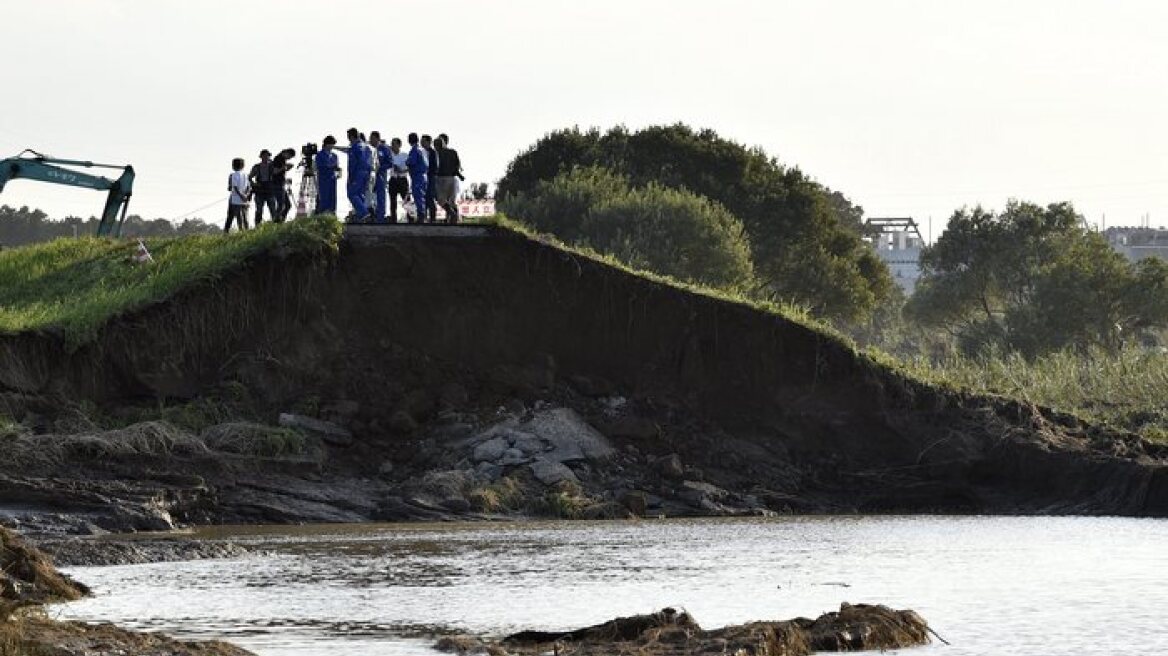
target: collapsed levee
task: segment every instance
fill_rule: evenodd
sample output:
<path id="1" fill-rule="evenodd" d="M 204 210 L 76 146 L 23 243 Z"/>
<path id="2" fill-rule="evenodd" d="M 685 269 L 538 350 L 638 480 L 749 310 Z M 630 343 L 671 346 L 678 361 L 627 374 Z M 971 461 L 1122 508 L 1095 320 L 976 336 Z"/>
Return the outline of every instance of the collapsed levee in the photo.
<path id="1" fill-rule="evenodd" d="M 301 397 L 336 392 L 370 406 L 387 403 L 387 390 L 369 381 L 393 378 L 404 356 L 426 375 L 456 367 L 482 379 L 523 387 L 534 377 L 607 382 L 622 395 L 682 408 L 719 429 L 700 444 L 688 435 L 660 435 L 656 440 L 692 460 L 726 460 L 725 470 L 738 472 L 723 485 L 748 486 L 767 473 L 753 468 L 753 458 L 776 458 L 813 472 L 794 484 L 798 491 L 829 495 L 841 510 L 1060 512 L 1168 516 L 1168 479 L 1163 448 L 1028 404 L 929 386 L 875 362 L 836 337 L 751 306 L 654 281 L 504 229 L 493 229 L 481 237 L 456 237 L 437 232 L 412 237 L 388 229 L 379 236 L 347 238 L 336 261 L 298 255 L 260 254 L 217 282 L 193 286 L 167 302 L 112 320 L 94 341 L 72 351 L 61 338 L 47 333 L 0 338 L 0 387 L 111 403 L 135 397 L 192 398 L 220 380 L 239 380 L 278 409 Z M 724 434 L 753 449 L 749 456 L 719 453 Z"/>

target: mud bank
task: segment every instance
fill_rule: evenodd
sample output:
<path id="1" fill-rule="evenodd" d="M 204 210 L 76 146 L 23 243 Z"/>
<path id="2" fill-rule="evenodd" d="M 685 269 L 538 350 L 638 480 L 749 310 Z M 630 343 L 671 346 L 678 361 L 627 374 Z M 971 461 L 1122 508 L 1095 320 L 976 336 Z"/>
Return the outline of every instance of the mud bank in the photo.
<path id="1" fill-rule="evenodd" d="M 651 614 L 618 618 L 602 624 L 564 632 L 526 631 L 508 636 L 497 642 L 464 636 L 442 638 L 435 646 L 440 651 L 498 656 L 510 654 L 574 654 L 579 656 L 634 653 L 649 656 L 679 656 L 702 653 L 739 654 L 745 656 L 805 656 L 815 652 L 844 652 L 900 649 L 930 643 L 930 628 L 916 612 L 875 605 L 843 603 L 838 612 L 827 613 L 815 619 L 803 618 L 781 621 L 763 621 L 705 630 L 686 612 L 670 608 Z"/>
<path id="2" fill-rule="evenodd" d="M 248 656 L 249 652 L 218 641 L 192 643 L 176 641 L 161 635 L 130 632 L 109 624 L 89 624 L 78 622 L 61 622 L 50 619 L 44 611 L 45 604 L 75 600 L 89 593 L 86 587 L 58 572 L 48 557 L 13 532 L 0 528 L 0 654 L 58 656 L 88 656 L 94 654 L 133 654 L 137 656 Z"/>
<path id="3" fill-rule="evenodd" d="M 839 512 L 1051 513 L 1168 516 L 1168 449 L 1025 403 L 931 387 L 876 362 L 832 336 L 753 307 L 657 282 L 500 228 L 417 231 L 355 227 L 332 260 L 271 253 L 251 259 L 237 274 L 186 290 L 171 300 L 112 321 L 96 340 L 75 350 L 50 332 L 0 337 L 0 409 L 20 423 L 3 438 L 14 457 L 0 465 L 1 521 L 41 534 L 166 529 L 180 524 L 444 519 L 521 515 L 599 517 Z"/>

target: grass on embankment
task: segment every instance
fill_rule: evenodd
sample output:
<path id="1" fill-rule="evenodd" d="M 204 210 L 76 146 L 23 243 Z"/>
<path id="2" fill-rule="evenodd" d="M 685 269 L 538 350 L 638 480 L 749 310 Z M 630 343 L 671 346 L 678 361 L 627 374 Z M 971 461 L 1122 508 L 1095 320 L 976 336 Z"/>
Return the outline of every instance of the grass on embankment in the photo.
<path id="1" fill-rule="evenodd" d="M 1015 353 L 979 359 L 956 357 L 934 364 L 923 362 L 909 363 L 909 371 L 922 380 L 938 381 L 980 393 L 990 393 L 1020 399 L 1141 434 L 1150 439 L 1168 443 L 1168 352 L 1131 346 L 1116 354 L 1098 348 L 1085 353 L 1070 351 L 1057 352 L 1029 361 Z"/>
<path id="2" fill-rule="evenodd" d="M 341 228 L 333 217 L 315 217 L 276 225 L 270 223 L 251 231 L 226 235 L 204 235 L 144 240 L 155 262 L 137 265 L 132 259 L 137 247 L 137 241 L 120 241 L 93 237 L 60 239 L 50 242 L 0 252 L 0 333 L 58 329 L 73 346 L 93 338 L 102 325 L 121 314 L 167 299 L 186 286 L 219 278 L 252 256 L 266 251 L 316 253 L 336 250 Z"/>

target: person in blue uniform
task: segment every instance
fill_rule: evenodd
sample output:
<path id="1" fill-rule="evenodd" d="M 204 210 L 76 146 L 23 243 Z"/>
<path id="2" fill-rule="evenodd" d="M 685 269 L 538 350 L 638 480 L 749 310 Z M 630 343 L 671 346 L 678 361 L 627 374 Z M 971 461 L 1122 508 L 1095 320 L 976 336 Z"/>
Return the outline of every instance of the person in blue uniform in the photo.
<path id="1" fill-rule="evenodd" d="M 359 131 L 354 128 L 350 128 L 347 133 L 350 145 L 346 150 L 348 157 L 348 170 L 347 195 L 353 210 L 351 220 L 358 222 L 366 220 L 371 212 L 366 201 L 367 188 L 372 169 L 372 151 L 362 137 Z"/>
<path id="2" fill-rule="evenodd" d="M 374 188 L 374 216 L 377 223 L 386 223 L 387 188 L 389 172 L 392 166 L 392 159 L 393 155 L 388 144 L 382 141 L 379 131 L 372 131 L 370 135 L 370 144 L 376 155 L 376 164 Z"/>
<path id="3" fill-rule="evenodd" d="M 314 159 L 314 163 L 318 184 L 318 194 L 315 214 L 336 214 L 337 208 L 337 180 L 340 174 L 340 169 L 337 156 L 333 149 L 337 140 L 329 134 L 322 143 L 322 147 L 317 153 Z"/>
<path id="4" fill-rule="evenodd" d="M 437 216 L 437 188 L 436 184 L 437 180 L 439 163 L 439 155 L 433 147 L 431 137 L 427 135 L 422 135 L 420 142 L 427 156 L 428 166 L 427 177 L 428 183 L 425 201 L 425 211 L 428 222 L 436 222 Z"/>
<path id="5" fill-rule="evenodd" d="M 419 144 L 419 139 L 417 133 L 409 133 L 407 140 L 411 147 L 406 164 L 410 174 L 411 194 L 415 206 L 416 222 L 424 222 L 427 213 L 426 202 L 426 196 L 428 187 L 427 174 L 429 166 L 428 159 L 425 151 Z"/>

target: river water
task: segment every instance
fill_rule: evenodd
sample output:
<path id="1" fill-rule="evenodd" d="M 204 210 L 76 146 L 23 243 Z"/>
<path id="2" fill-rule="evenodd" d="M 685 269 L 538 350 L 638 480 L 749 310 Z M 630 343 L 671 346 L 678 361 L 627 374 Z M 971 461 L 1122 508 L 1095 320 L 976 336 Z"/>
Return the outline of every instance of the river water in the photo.
<path id="1" fill-rule="evenodd" d="M 571 628 L 671 606 L 684 607 L 706 628 L 761 619 L 784 619 L 838 609 L 839 602 L 875 602 L 919 611 L 950 644 L 906 650 L 922 656 L 1108 654 L 1168 654 L 1168 521 L 1108 518 L 929 517 L 916 516 L 513 524 L 382 525 L 217 529 L 204 532 L 207 537 L 230 537 L 260 552 L 241 559 L 70 569 L 70 573 L 96 589 L 93 598 L 56 608 L 62 618 L 111 621 L 132 628 L 164 631 L 184 638 L 226 638 L 263 656 L 437 654 L 429 648 L 437 634 L 464 632 L 497 636 L 518 630 Z"/>

